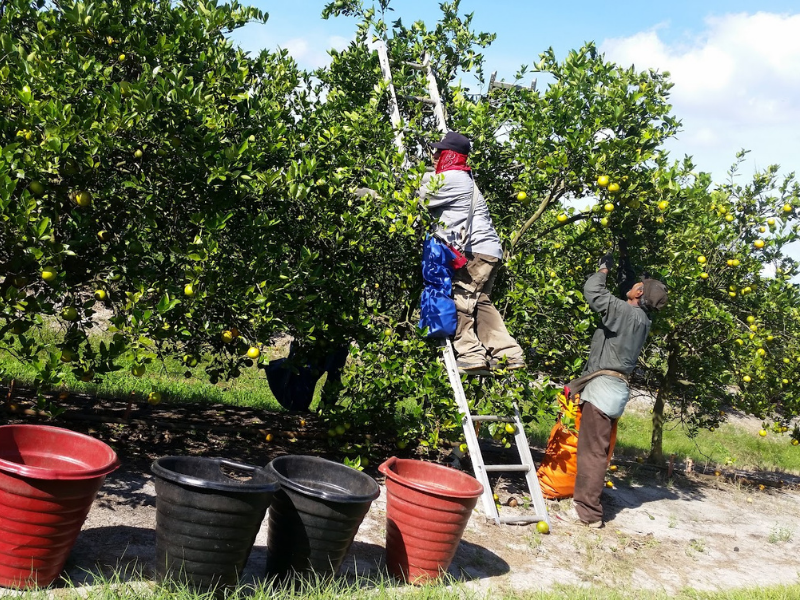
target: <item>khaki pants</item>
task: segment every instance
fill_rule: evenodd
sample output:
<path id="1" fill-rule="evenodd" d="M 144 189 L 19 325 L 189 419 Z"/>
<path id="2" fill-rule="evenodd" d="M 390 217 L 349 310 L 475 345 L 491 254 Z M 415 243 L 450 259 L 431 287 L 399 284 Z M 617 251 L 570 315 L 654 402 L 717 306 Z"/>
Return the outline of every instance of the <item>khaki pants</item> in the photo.
<path id="1" fill-rule="evenodd" d="M 453 291 L 458 320 L 454 342 L 454 346 L 460 361 L 485 361 L 491 358 L 499 359 L 505 356 L 510 361 L 524 361 L 524 355 L 522 349 L 508 332 L 500 314 L 491 302 L 490 296 L 496 276 L 501 264 L 501 259 L 488 255 L 467 253 L 468 263 L 463 268 L 456 270 L 453 279 Z"/>

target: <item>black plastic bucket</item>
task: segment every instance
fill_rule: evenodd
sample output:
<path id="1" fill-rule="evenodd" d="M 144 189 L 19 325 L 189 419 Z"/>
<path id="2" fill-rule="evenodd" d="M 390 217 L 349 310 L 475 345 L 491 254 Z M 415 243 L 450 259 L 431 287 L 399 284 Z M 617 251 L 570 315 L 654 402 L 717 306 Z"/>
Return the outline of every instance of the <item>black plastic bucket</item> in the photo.
<path id="1" fill-rule="evenodd" d="M 237 584 L 274 493 L 281 487 L 277 479 L 264 468 L 230 461 L 219 458 L 185 457 L 164 457 L 155 461 L 151 468 L 155 478 L 157 516 L 156 527 L 156 576 L 161 581 L 176 581 L 202 590 L 232 586 Z M 223 473 L 224 467 L 236 477 Z"/>
<path id="2" fill-rule="evenodd" d="M 373 501 L 380 493 L 377 483 L 367 475 L 344 465 L 316 457 L 287 455 L 274 459 L 266 468 L 280 481 L 281 490 L 276 493 L 270 509 L 268 528 L 267 576 L 282 576 L 293 574 L 313 573 L 323 576 L 333 575 L 338 571 L 365 515 Z"/>

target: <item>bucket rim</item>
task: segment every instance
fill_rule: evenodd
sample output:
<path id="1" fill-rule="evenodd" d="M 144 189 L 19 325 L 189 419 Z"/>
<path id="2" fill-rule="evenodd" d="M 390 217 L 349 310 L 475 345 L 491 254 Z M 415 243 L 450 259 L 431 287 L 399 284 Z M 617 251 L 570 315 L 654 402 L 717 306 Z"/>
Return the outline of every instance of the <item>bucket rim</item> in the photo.
<path id="1" fill-rule="evenodd" d="M 156 459 L 151 465 L 151 472 L 157 477 L 170 482 L 196 488 L 227 492 L 236 492 L 245 494 L 254 493 L 276 493 L 280 488 L 280 482 L 271 475 L 265 468 L 245 463 L 241 463 L 220 457 L 192 457 L 171 455 Z M 229 483 L 212 481 L 198 477 L 173 471 L 161 463 L 174 459 L 188 461 L 195 460 L 216 463 L 218 467 L 226 466 L 230 468 L 252 472 L 258 471 L 271 480 L 266 483 L 237 482 L 233 480 Z"/>
<path id="2" fill-rule="evenodd" d="M 484 491 L 483 486 L 479 481 L 467 473 L 439 464 L 426 461 L 411 459 L 401 459 L 394 456 L 389 458 L 379 466 L 379 471 L 389 479 L 401 485 L 436 496 L 465 499 L 479 497 Z M 399 462 L 406 462 L 421 463 L 432 469 L 446 469 L 462 476 L 465 482 L 474 483 L 473 487 L 460 490 L 423 483 L 409 479 L 398 474 L 393 468 Z"/>
<path id="3" fill-rule="evenodd" d="M 302 494 L 327 501 L 336 502 L 344 504 L 359 504 L 373 501 L 380 496 L 380 485 L 370 476 L 345 465 L 319 457 L 303 455 L 295 455 L 287 454 L 273 459 L 266 468 L 273 472 L 280 482 L 281 486 Z M 285 476 L 273 465 L 277 462 L 279 464 L 290 460 L 300 460 L 320 465 L 328 469 L 338 470 L 343 473 L 354 474 L 356 478 L 360 476 L 369 480 L 374 487 L 374 491 L 364 494 L 345 494 L 322 490 L 305 485 Z"/>
<path id="4" fill-rule="evenodd" d="M 96 468 L 79 468 L 68 470 L 31 466 L 18 463 L 0 458 L 0 471 L 26 478 L 53 481 L 69 481 L 91 479 L 105 476 L 117 469 L 120 465 L 120 461 L 115 451 L 106 443 L 90 436 L 61 427 L 30 424 L 9 424 L 0 426 L 0 433 L 13 429 L 22 430 L 30 430 L 69 437 L 79 438 L 93 445 L 98 451 L 102 450 L 108 457 L 107 463 Z"/>

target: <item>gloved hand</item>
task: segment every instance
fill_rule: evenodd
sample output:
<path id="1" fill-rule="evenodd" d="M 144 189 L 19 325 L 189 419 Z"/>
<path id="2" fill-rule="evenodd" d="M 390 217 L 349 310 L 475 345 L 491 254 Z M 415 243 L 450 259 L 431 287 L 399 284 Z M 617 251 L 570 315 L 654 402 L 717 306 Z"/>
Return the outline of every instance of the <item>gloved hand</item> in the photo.
<path id="1" fill-rule="evenodd" d="M 613 269 L 615 265 L 614 257 L 613 252 L 609 252 L 599 260 L 598 269 L 608 269 L 609 271 Z"/>

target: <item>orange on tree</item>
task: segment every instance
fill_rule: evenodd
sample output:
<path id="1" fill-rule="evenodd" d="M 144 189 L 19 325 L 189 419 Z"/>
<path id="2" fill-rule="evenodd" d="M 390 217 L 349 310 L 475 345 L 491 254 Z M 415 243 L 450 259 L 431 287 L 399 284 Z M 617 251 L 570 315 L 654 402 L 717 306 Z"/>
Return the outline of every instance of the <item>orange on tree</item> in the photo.
<path id="1" fill-rule="evenodd" d="M 40 182 L 36 181 L 31 181 L 28 188 L 33 194 L 38 196 L 43 194 L 45 191 L 45 187 Z"/>
<path id="2" fill-rule="evenodd" d="M 73 306 L 69 306 L 62 309 L 61 313 L 61 317 L 65 320 L 70 322 L 78 320 L 78 313 L 77 309 Z"/>
<path id="3" fill-rule="evenodd" d="M 597 185 L 604 188 L 608 186 L 609 184 L 609 177 L 606 175 L 600 175 L 597 179 Z"/>
<path id="4" fill-rule="evenodd" d="M 252 346 L 247 350 L 247 356 L 252 359 L 257 359 L 260 357 L 261 353 L 260 349 L 258 347 Z"/>
<path id="5" fill-rule="evenodd" d="M 92 194 L 87 191 L 79 191 L 74 195 L 75 202 L 79 207 L 84 208 L 89 207 L 92 203 Z"/>
<path id="6" fill-rule="evenodd" d="M 160 403 L 162 398 L 162 396 L 160 392 L 154 391 L 155 392 L 150 392 L 147 399 L 148 403 L 152 405 L 156 405 Z"/>
<path id="7" fill-rule="evenodd" d="M 41 272 L 41 276 L 44 281 L 48 283 L 52 282 L 56 279 L 58 275 L 58 270 L 54 267 L 45 267 Z"/>
<path id="8" fill-rule="evenodd" d="M 613 183 L 609 183 L 607 189 L 610 194 L 614 194 L 618 193 L 620 189 L 620 185 L 615 182 L 611 182 Z"/>

